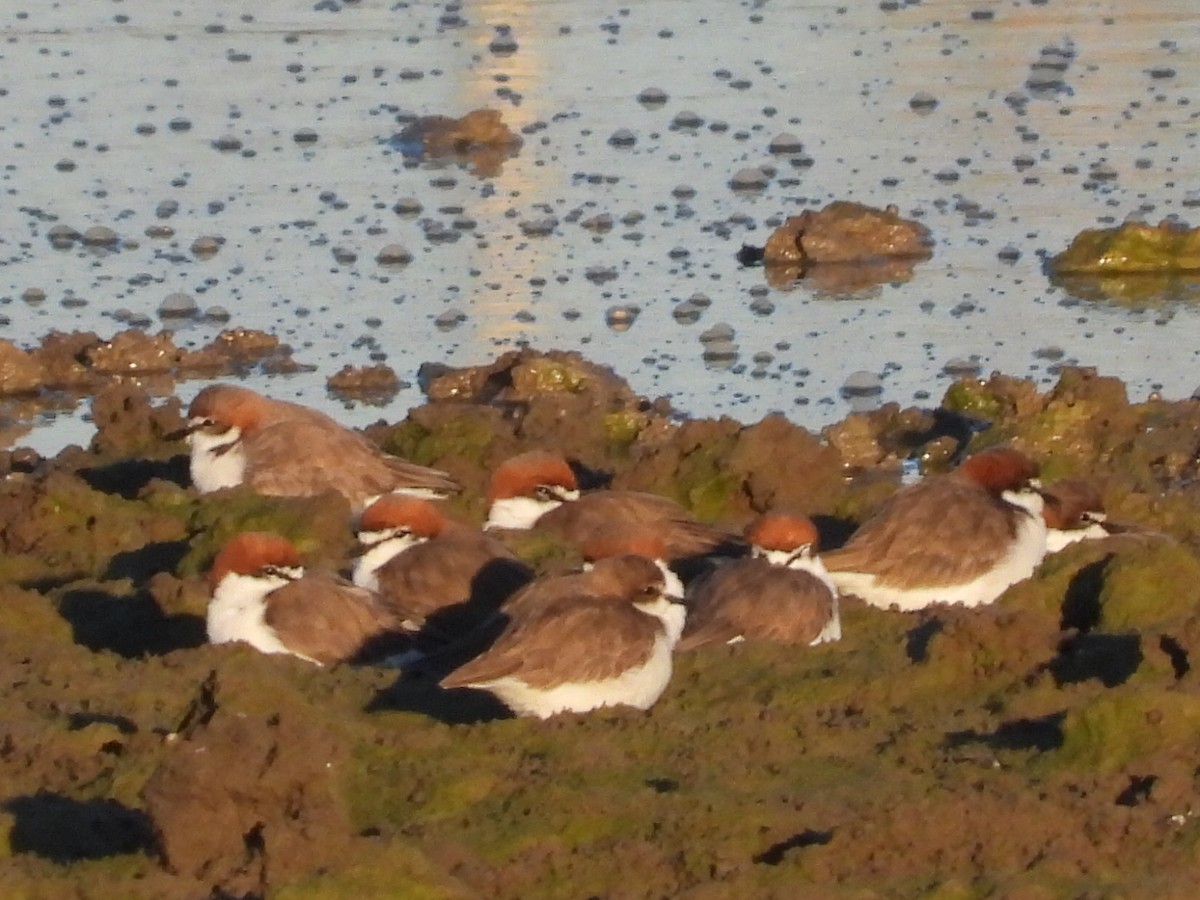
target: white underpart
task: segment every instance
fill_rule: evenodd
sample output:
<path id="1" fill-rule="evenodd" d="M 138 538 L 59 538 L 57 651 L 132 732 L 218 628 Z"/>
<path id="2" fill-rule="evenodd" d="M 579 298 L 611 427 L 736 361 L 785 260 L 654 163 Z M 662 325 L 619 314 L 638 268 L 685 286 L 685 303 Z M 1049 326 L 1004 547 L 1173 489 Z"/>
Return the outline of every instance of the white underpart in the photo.
<path id="1" fill-rule="evenodd" d="M 246 464 L 244 451 L 239 440 L 242 431 L 236 427 L 232 427 L 222 434 L 210 434 L 201 428 L 191 432 L 188 438 L 191 452 L 189 469 L 192 481 L 198 491 L 205 493 L 239 485 L 243 482 Z M 198 421 L 191 425 L 200 425 Z"/>
<path id="2" fill-rule="evenodd" d="M 207 607 L 207 633 L 210 643 L 245 642 L 266 654 L 290 654 L 320 665 L 316 660 L 292 651 L 284 645 L 275 631 L 265 623 L 266 597 L 273 591 L 287 584 L 290 579 L 281 575 L 255 576 L 229 573 L 220 581 Z M 298 577 L 301 570 L 295 570 Z"/>
<path id="3" fill-rule="evenodd" d="M 562 711 L 584 712 L 607 706 L 627 705 L 640 709 L 649 709 L 665 689 L 672 673 L 671 644 L 666 634 L 660 634 L 656 638 L 650 655 L 646 662 L 611 678 L 588 682 L 569 682 L 547 689 L 534 688 L 511 676 L 471 685 L 476 688 L 488 690 L 516 713 L 546 718 Z"/>
<path id="4" fill-rule="evenodd" d="M 815 556 L 806 548 L 798 555 L 793 551 L 769 550 L 755 545 L 752 550 L 754 556 L 765 559 L 774 565 L 783 565 L 792 570 L 807 572 L 823 583 L 832 594 L 832 614 L 818 635 L 810 642 L 810 646 L 840 640 L 842 636 L 839 605 L 838 589 L 819 556 Z"/>
<path id="5" fill-rule="evenodd" d="M 532 528 L 540 517 L 562 505 L 563 501 L 556 499 L 540 499 L 528 497 L 515 497 L 495 500 L 491 505 L 488 518 L 483 529 L 500 528 L 526 530 Z"/>
<path id="6" fill-rule="evenodd" d="M 1083 540 L 1104 538 L 1109 536 L 1109 532 L 1098 522 L 1093 521 L 1085 527 L 1065 530 L 1059 529 L 1048 529 L 1047 536 L 1047 553 L 1058 552 L 1073 543 Z"/>
<path id="7" fill-rule="evenodd" d="M 920 609 L 935 603 L 942 603 L 975 606 L 991 603 L 1011 585 L 1030 576 L 1045 554 L 1047 546 L 1047 530 L 1041 514 L 1042 499 L 1038 494 L 1005 492 L 1003 498 L 1029 511 L 1018 519 L 1016 534 L 1006 554 L 990 569 L 971 581 L 954 585 L 930 587 L 902 588 L 877 583 L 875 575 L 852 572 L 834 572 L 829 575 L 842 592 L 858 596 L 871 605 L 883 608 L 895 606 L 904 611 Z"/>
<path id="8" fill-rule="evenodd" d="M 406 550 L 425 542 L 427 538 L 407 532 L 398 533 L 391 529 L 378 531 L 360 532 L 358 536 L 359 543 L 370 548 L 356 559 L 352 575 L 353 583 L 373 591 L 379 591 L 378 570 L 393 558 Z"/>

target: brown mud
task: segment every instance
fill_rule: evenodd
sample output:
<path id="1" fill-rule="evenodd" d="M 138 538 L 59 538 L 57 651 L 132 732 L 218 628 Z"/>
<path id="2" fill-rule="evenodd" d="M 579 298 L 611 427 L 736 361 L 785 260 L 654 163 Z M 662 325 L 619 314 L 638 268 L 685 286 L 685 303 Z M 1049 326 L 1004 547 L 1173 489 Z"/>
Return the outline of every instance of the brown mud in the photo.
<path id="1" fill-rule="evenodd" d="M 387 449 L 450 471 L 467 486 L 457 512 L 479 520 L 487 469 L 510 454 L 542 444 L 564 449 L 601 482 L 670 494 L 704 519 L 737 527 L 758 511 L 785 506 L 813 514 L 831 547 L 899 484 L 902 459 L 920 457 L 931 472 L 949 467 L 964 452 L 1004 441 L 1039 460 L 1045 480 L 1094 478 L 1111 516 L 1145 531 L 1067 548 L 988 608 L 892 613 L 845 602 L 843 641 L 807 649 L 742 644 L 680 656 L 671 685 L 654 709 L 559 716 L 547 722 L 499 718 L 493 703 L 370 667 L 320 669 L 299 660 L 204 644 L 205 569 L 223 538 L 241 528 L 274 529 L 296 540 L 310 565 L 341 566 L 351 538 L 343 499 L 271 500 L 235 490 L 200 497 L 188 484 L 183 446 L 166 439 L 182 422 L 180 403 L 115 379 L 94 400 L 95 439 L 46 459 L 16 450 L 0 457 L 0 896 L 40 898 L 350 897 L 893 898 L 1191 897 L 1200 860 L 1200 686 L 1195 665 L 1200 653 L 1200 402 L 1129 402 L 1122 383 L 1087 370 L 1067 370 L 1049 393 L 1009 376 L 956 383 L 936 411 L 886 406 L 811 434 L 777 415 L 747 426 L 728 419 L 680 420 L 577 354 L 512 352 L 486 368 L 422 372 L 429 400 L 401 422 L 367 429 Z M 574 563 L 573 550 L 530 540 L 516 549 L 542 569 Z"/>

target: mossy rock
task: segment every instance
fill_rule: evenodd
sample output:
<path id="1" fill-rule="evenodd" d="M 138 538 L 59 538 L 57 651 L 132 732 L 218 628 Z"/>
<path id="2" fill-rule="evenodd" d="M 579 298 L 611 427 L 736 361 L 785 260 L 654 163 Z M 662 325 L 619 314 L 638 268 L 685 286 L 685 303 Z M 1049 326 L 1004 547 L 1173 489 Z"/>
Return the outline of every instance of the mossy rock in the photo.
<path id="1" fill-rule="evenodd" d="M 1106 567 L 1100 599 L 1100 625 L 1108 631 L 1159 629 L 1171 623 L 1182 621 L 1195 610 L 1200 602 L 1200 560 L 1189 549 L 1173 542 L 1163 540 L 1142 544 L 1137 551 L 1116 555 Z"/>
<path id="2" fill-rule="evenodd" d="M 143 503 L 93 489 L 81 478 L 70 472 L 53 471 L 42 481 L 23 484 L 0 499 L 1 540 L 9 556 L 8 564 L 0 564 L 0 577 L 6 574 L 10 580 L 23 580 L 37 577 L 53 577 L 57 580 L 102 576 L 116 555 L 141 549 L 148 544 L 182 540 L 187 536 L 184 522 L 177 513 L 161 514 Z"/>
<path id="3" fill-rule="evenodd" d="M 1056 275 L 1081 274 L 1158 273 L 1166 271 L 1200 271 L 1200 229 L 1182 227 L 1168 223 L 1156 226 L 1135 222 L 1129 222 L 1114 228 L 1084 230 L 1077 234 L 1067 249 L 1050 260 L 1048 269 Z"/>
<path id="4" fill-rule="evenodd" d="M 987 389 L 986 383 L 976 379 L 962 379 L 952 384 L 942 399 L 941 407 L 960 414 L 993 420 L 1002 419 L 1008 410 L 1003 400 Z"/>
<path id="5" fill-rule="evenodd" d="M 1056 767 L 1103 773 L 1117 772 L 1140 763 L 1153 768 L 1151 758 L 1158 754 L 1189 752 L 1200 729 L 1200 697 L 1191 692 L 1165 688 L 1127 686 L 1108 690 L 1068 712 L 1063 725 L 1063 745 L 1047 759 Z"/>
<path id="6" fill-rule="evenodd" d="M 352 848 L 346 864 L 335 873 L 323 874 L 285 886 L 271 893 L 276 900 L 344 900 L 351 897 L 370 898 L 402 897 L 406 900 L 467 900 L 477 895 L 459 882 L 440 870 L 416 847 L 398 840 L 383 842 L 365 838 Z"/>
<path id="7" fill-rule="evenodd" d="M 649 422 L 649 418 L 646 414 L 630 410 L 622 410 L 605 414 L 603 418 L 605 433 L 610 444 L 616 449 L 626 448 L 634 442 Z"/>
<path id="8" fill-rule="evenodd" d="M 492 445 L 502 425 L 500 412 L 489 407 L 460 404 L 445 404 L 438 408 L 439 415 L 424 414 L 417 417 L 412 416 L 391 430 L 383 443 L 383 450 L 422 465 L 436 467 L 445 465 L 448 460 L 461 460 L 476 466 L 484 466 Z"/>
<path id="9" fill-rule="evenodd" d="M 264 531 L 278 534 L 292 541 L 307 564 L 334 569 L 340 568 L 353 539 L 350 529 L 350 509 L 348 501 L 333 490 L 314 497 L 267 497 L 242 487 L 210 493 L 201 497 L 189 526 L 194 536 L 188 553 L 176 571 L 184 577 L 202 574 L 223 545 L 234 535 L 244 531 Z"/>
<path id="10" fill-rule="evenodd" d="M 0 585 L 0 631 L 9 639 L 21 636 L 27 640 L 31 638 L 46 639 L 68 643 L 72 642 L 71 627 L 56 611 L 52 603 L 40 594 L 10 585 Z"/>

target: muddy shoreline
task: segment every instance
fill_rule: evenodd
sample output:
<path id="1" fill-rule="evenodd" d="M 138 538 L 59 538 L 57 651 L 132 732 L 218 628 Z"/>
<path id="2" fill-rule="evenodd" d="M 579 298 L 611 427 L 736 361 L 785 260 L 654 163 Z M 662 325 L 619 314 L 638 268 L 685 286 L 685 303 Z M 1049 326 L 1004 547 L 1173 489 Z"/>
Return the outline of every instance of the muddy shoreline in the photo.
<path id="1" fill-rule="evenodd" d="M 501 718 L 486 700 L 449 695 L 375 667 L 317 669 L 303 662 L 203 644 L 204 569 L 223 537 L 244 527 L 275 529 L 300 543 L 309 565 L 341 566 L 351 538 L 341 497 L 275 500 L 233 490 L 201 497 L 189 486 L 182 446 L 165 438 L 182 423 L 180 402 L 111 378 L 93 401 L 94 440 L 47 459 L 13 450 L 1 456 L 0 652 L 3 894 L 36 897 L 306 897 L 395 894 L 434 897 L 958 897 L 1188 896 L 1200 831 L 1195 761 L 1200 689 L 1191 659 L 1200 648 L 1200 518 L 1197 514 L 1200 402 L 1129 401 L 1119 380 L 1068 368 L 1050 391 L 1013 377 L 957 381 L 934 411 L 888 405 L 811 434 L 778 415 L 747 425 L 727 418 L 683 420 L 577 354 L 515 352 L 476 369 L 424 372 L 428 401 L 400 421 L 367 430 L 386 449 L 449 471 L 467 487 L 457 512 L 480 520 L 485 473 L 502 458 L 544 442 L 563 449 L 605 482 L 672 495 L 702 519 L 737 527 L 757 511 L 788 506 L 813 515 L 830 547 L 900 484 L 906 458 L 938 472 L 967 450 L 1009 442 L 1040 461 L 1046 481 L 1079 475 L 1095 479 L 1110 514 L 1150 532 L 1068 547 L 988 608 L 899 614 L 846 603 L 842 642 L 803 650 L 744 645 L 681 656 L 669 690 L 650 712 L 617 711 L 538 722 Z M 570 548 L 527 540 L 515 549 L 543 572 L 576 563 Z"/>

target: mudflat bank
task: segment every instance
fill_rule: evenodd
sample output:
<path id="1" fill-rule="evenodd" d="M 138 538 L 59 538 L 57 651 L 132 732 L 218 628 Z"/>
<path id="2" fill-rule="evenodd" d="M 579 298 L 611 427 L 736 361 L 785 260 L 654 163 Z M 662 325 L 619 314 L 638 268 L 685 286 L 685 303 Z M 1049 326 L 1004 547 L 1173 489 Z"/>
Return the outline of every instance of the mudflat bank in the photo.
<path id="1" fill-rule="evenodd" d="M 428 402 L 366 432 L 388 450 L 449 471 L 466 486 L 455 511 L 479 522 L 487 473 L 504 457 L 542 444 L 560 448 L 609 484 L 672 495 L 702 519 L 737 527 L 758 511 L 788 507 L 813 515 L 831 548 L 901 483 L 907 459 L 939 472 L 969 450 L 1008 442 L 1040 462 L 1044 480 L 1092 478 L 1111 517 L 1141 526 L 1142 532 L 1068 546 L 989 607 L 896 613 L 845 602 L 843 640 L 803 650 L 746 644 L 681 655 L 668 691 L 652 709 L 558 716 L 546 722 L 498 717 L 493 704 L 466 702 L 382 668 L 316 666 L 204 641 L 205 570 L 221 541 L 241 528 L 275 529 L 296 541 L 310 565 L 341 566 L 351 541 L 345 501 L 335 495 L 299 500 L 262 498 L 237 489 L 201 496 L 189 485 L 184 446 L 167 438 L 183 424 L 181 404 L 117 376 L 97 387 L 92 442 L 45 458 L 22 450 L 0 453 L 0 686 L 5 712 L 0 723 L 0 893 L 25 897 L 856 897 L 1190 896 L 1200 828 L 1194 763 L 1200 692 L 1192 658 L 1200 649 L 1199 401 L 1130 403 L 1122 383 L 1087 369 L 1066 369 L 1050 391 L 1005 375 L 955 382 L 935 410 L 886 406 L 812 433 L 777 415 L 755 422 L 682 418 L 576 354 L 516 352 L 476 369 L 422 371 Z M 513 548 L 542 572 L 576 564 L 571 548 L 530 537 Z"/>

